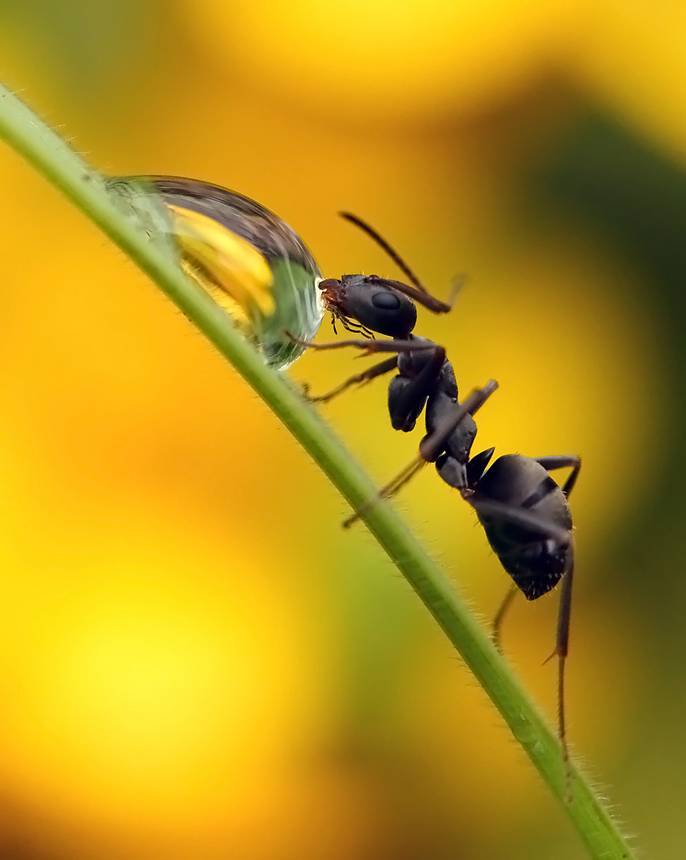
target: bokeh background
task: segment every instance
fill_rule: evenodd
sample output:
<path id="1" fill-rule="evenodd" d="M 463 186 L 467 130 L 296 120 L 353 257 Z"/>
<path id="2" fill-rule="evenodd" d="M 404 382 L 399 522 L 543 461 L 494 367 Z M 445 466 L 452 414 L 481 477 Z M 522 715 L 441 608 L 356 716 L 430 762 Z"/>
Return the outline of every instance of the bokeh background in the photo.
<path id="1" fill-rule="evenodd" d="M 453 314 L 438 320 L 422 310 L 417 331 L 447 345 L 463 392 L 495 376 L 502 387 L 479 416 L 481 446 L 530 455 L 580 453 L 585 463 L 573 499 L 578 551 L 568 694 L 570 740 L 649 858 L 681 857 L 686 762 L 684 584 L 686 537 L 686 340 L 686 9 L 663 0 L 483 1 L 136 0 L 4 0 L 0 4 L 0 75 L 99 169 L 112 174 L 167 173 L 207 179 L 247 194 L 275 211 L 302 235 L 328 276 L 360 271 L 396 276 L 391 261 L 335 214 L 345 208 L 371 220 L 440 296 L 458 271 L 471 277 Z M 296 860 L 583 858 L 583 848 L 498 717 L 404 582 L 364 531 L 342 532 L 346 506 L 259 400 L 163 297 L 73 209 L 4 147 L 0 149 L 0 581 L 0 857 L 4 860 Z M 493 616 L 507 580 L 467 506 L 427 469 L 397 503 L 483 619 Z M 413 455 L 418 439 L 390 431 L 382 381 L 325 408 L 334 427 L 380 482 Z M 555 665 L 540 665 L 553 648 L 557 595 L 514 608 L 504 633 L 506 650 L 542 707 L 554 717 Z M 288 372 L 321 392 L 360 367 L 344 352 L 306 355 Z"/>

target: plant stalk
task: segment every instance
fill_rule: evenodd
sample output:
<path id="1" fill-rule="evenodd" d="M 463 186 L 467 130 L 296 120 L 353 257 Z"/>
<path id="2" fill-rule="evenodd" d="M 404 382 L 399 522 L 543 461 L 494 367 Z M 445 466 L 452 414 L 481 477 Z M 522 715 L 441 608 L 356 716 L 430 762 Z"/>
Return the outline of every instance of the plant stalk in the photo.
<path id="1" fill-rule="evenodd" d="M 0 84 L 0 137 L 27 161 L 109 237 L 134 263 L 140 267 L 248 382 L 312 457 L 354 510 L 359 510 L 376 491 L 371 481 L 315 411 L 285 378 L 266 366 L 257 352 L 238 334 L 225 312 L 195 283 L 187 278 L 171 257 L 135 221 L 125 215 L 107 191 L 101 176 L 87 165 L 68 145 L 11 92 Z M 569 782 L 557 737 L 451 584 L 386 501 L 366 508 L 361 518 L 417 594 L 479 682 L 554 795 L 595 860 L 632 860 L 635 856 L 603 802 L 574 762 L 569 761 Z"/>

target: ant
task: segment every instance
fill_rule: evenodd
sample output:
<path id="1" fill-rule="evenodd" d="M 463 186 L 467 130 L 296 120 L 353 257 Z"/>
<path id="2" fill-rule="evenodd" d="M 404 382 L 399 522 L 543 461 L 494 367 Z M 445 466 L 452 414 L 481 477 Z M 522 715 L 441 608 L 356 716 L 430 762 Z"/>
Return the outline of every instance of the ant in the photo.
<path id="1" fill-rule="evenodd" d="M 443 346 L 413 334 L 417 316 L 414 300 L 435 313 L 449 313 L 454 299 L 445 304 L 432 296 L 393 248 L 374 229 L 353 214 L 341 213 L 342 217 L 359 227 L 392 258 L 413 286 L 376 276 L 344 275 L 341 280 L 329 279 L 320 282 L 325 307 L 332 313 L 333 329 L 338 318 L 347 330 L 361 332 L 369 340 L 349 340 L 320 344 L 298 341 L 303 346 L 321 350 L 354 347 L 366 354 L 391 351 L 395 356 L 349 378 L 324 396 L 311 399 L 315 402 L 326 402 L 353 385 L 361 385 L 395 369 L 399 373 L 389 383 L 388 404 L 393 429 L 410 432 L 424 409 L 427 432 L 419 447 L 419 456 L 382 489 L 380 497 L 391 497 L 428 462 L 433 462 L 441 479 L 458 491 L 475 510 L 491 547 L 514 583 L 502 603 L 493 622 L 493 640 L 498 649 L 502 620 L 518 588 L 528 600 L 537 599 L 562 581 L 555 654 L 558 658 L 558 734 L 565 762 L 568 758 L 564 697 L 564 671 L 568 652 L 574 560 L 572 537 L 572 519 L 567 500 L 578 478 L 582 461 L 575 455 L 532 458 L 517 454 L 502 455 L 489 467 L 495 448 L 470 456 L 477 429 L 473 416 L 499 386 L 494 380 L 474 391 L 459 405 L 456 378 Z M 561 488 L 548 473 L 559 468 L 573 469 Z M 350 527 L 376 499 L 344 521 L 344 527 Z M 373 333 L 387 334 L 392 340 L 376 341 Z"/>

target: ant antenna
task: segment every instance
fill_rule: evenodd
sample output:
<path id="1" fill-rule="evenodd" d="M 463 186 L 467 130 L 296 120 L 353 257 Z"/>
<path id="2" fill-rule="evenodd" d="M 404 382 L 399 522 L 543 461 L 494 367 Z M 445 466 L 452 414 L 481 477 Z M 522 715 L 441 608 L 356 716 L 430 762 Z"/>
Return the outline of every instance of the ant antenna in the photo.
<path id="1" fill-rule="evenodd" d="M 339 213 L 341 217 L 355 225 L 373 240 L 393 261 L 413 285 L 424 294 L 429 292 L 422 284 L 418 278 L 403 259 L 385 239 L 365 221 L 351 213 L 343 211 Z"/>
<path id="2" fill-rule="evenodd" d="M 437 314 L 449 312 L 463 282 L 458 279 L 455 283 L 448 303 L 442 301 L 433 296 L 423 285 L 418 278 L 403 259 L 385 239 L 364 220 L 348 212 L 340 212 L 341 217 L 355 225 L 373 240 L 395 263 L 410 282 L 412 286 L 395 280 L 383 278 L 373 275 L 366 277 L 367 283 L 381 285 L 395 289 Z"/>

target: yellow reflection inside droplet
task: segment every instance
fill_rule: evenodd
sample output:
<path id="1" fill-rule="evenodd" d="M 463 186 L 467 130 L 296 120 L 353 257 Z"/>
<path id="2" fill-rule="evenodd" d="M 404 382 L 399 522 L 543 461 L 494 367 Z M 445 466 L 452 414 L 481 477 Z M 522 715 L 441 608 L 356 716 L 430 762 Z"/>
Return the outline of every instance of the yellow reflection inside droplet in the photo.
<path id="1" fill-rule="evenodd" d="M 216 295 L 219 287 L 218 300 L 224 305 L 232 299 L 230 309 L 232 314 L 247 322 L 247 310 L 255 305 L 264 316 L 272 315 L 275 305 L 271 289 L 274 280 L 272 271 L 263 255 L 248 242 L 209 217 L 171 204 L 175 237 L 184 252 L 186 268 Z"/>

